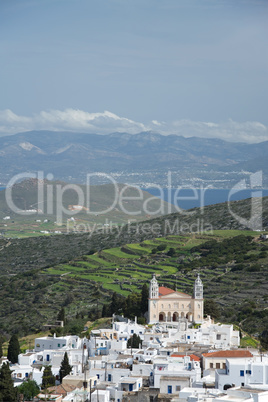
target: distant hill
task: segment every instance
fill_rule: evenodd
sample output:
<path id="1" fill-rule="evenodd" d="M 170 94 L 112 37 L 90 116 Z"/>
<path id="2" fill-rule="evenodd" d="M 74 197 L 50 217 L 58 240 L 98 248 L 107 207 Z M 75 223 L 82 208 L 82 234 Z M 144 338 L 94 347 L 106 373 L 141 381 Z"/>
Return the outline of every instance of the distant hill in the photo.
<path id="1" fill-rule="evenodd" d="M 45 175 L 49 173 L 53 174 L 56 179 L 72 182 L 85 183 L 87 174 L 92 172 L 115 173 L 119 182 L 138 183 L 140 184 L 154 182 L 163 186 L 167 185 L 166 175 L 169 169 L 175 172 L 173 185 L 188 183 L 194 178 L 213 185 L 227 187 L 237 179 L 237 175 L 226 174 L 227 171 L 238 171 L 245 170 L 247 166 L 254 171 L 261 169 L 266 165 L 265 160 L 268 150 L 268 141 L 257 144 L 233 143 L 216 139 L 190 138 L 174 135 L 165 136 L 149 132 L 144 132 L 134 135 L 123 133 L 116 133 L 105 135 L 83 134 L 66 132 L 32 131 L 0 138 L 0 160 L 1 166 L 0 181 L 5 184 L 16 174 L 24 172 L 31 172 L 44 171 Z M 103 177 L 97 176 L 93 178 L 98 185 L 104 181 Z M 258 164 L 254 161 L 265 161 Z"/>
<path id="2" fill-rule="evenodd" d="M 80 231 L 90 231 L 95 226 L 105 227 L 113 225 L 121 225 L 131 222 L 146 220 L 156 216 L 163 215 L 176 210 L 172 205 L 146 192 L 127 185 L 114 183 L 92 186 L 69 184 L 64 182 L 32 179 L 27 179 L 5 190 L 0 191 L 0 232 L 7 237 L 16 237 L 54 233 L 66 233 L 68 229 Z"/>

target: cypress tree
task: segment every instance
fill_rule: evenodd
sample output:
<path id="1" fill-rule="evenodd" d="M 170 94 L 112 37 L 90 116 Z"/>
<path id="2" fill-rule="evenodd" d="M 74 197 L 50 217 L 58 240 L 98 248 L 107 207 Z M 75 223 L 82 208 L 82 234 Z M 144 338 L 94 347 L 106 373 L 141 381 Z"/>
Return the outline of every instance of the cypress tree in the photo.
<path id="1" fill-rule="evenodd" d="M 10 339 L 8 347 L 8 352 L 7 357 L 9 361 L 13 364 L 17 363 L 18 361 L 18 356 L 20 353 L 20 347 L 17 335 L 12 335 L 12 336 Z"/>
<path id="2" fill-rule="evenodd" d="M 1 368 L 0 371 L 0 402 L 13 402 L 17 400 L 17 391 L 15 387 L 14 386 L 13 381 L 11 377 L 11 371 L 8 363 L 4 363 Z"/>
<path id="3" fill-rule="evenodd" d="M 72 371 L 72 367 L 69 363 L 68 355 L 67 352 L 65 352 L 64 357 L 61 363 L 61 366 L 59 371 L 60 375 L 60 382 L 62 382 L 62 379 Z"/>
<path id="4" fill-rule="evenodd" d="M 148 304 L 149 292 L 148 287 L 146 283 L 145 282 L 142 288 L 141 295 L 141 313 L 143 314 L 147 312 L 148 308 Z"/>
<path id="5" fill-rule="evenodd" d="M 51 366 L 46 366 L 43 373 L 42 380 L 42 388 L 45 389 L 46 389 L 51 386 L 55 386 L 55 377 L 52 373 Z"/>
<path id="6" fill-rule="evenodd" d="M 110 309 L 108 309 L 106 304 L 104 304 L 102 308 L 102 317 L 107 317 L 108 315 L 108 310 Z"/>
<path id="7" fill-rule="evenodd" d="M 139 348 L 139 345 L 142 345 L 142 341 L 140 337 L 134 333 L 133 336 L 128 339 L 127 343 L 127 347 L 130 348 L 130 347 L 133 348 Z"/>
<path id="8" fill-rule="evenodd" d="M 110 307 L 111 311 L 111 314 L 115 314 L 119 311 L 117 311 L 119 307 L 119 303 L 117 293 L 115 292 L 113 292 L 112 299 Z"/>
<path id="9" fill-rule="evenodd" d="M 57 319 L 59 321 L 63 321 L 64 325 L 65 323 L 65 311 L 64 307 L 62 307 L 58 314 Z"/>

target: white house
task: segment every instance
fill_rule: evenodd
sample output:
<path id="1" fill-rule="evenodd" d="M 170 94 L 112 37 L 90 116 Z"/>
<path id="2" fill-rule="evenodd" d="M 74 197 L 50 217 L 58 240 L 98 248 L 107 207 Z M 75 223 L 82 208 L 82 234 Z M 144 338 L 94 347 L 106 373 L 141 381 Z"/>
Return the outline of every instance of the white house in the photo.
<path id="1" fill-rule="evenodd" d="M 233 386 L 238 386 L 259 388 L 268 390 L 268 357 L 255 357 L 254 358 L 240 359 L 226 359 L 226 366 L 224 370 L 216 370 L 215 375 L 215 386 L 221 390 L 225 390 Z"/>
<path id="2" fill-rule="evenodd" d="M 64 348 L 66 349 L 68 348 L 72 349 L 82 348 L 82 342 L 84 341 L 77 336 L 71 336 L 57 337 L 54 333 L 54 337 L 44 337 L 36 338 L 35 341 L 35 351 L 37 352 L 45 350 L 56 350 Z"/>

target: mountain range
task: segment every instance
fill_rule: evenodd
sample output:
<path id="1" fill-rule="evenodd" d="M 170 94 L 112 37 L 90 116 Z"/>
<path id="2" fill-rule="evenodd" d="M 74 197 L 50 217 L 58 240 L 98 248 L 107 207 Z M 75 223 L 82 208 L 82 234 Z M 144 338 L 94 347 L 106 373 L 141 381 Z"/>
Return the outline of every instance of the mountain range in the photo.
<path id="1" fill-rule="evenodd" d="M 147 185 L 153 180 L 156 184 L 163 183 L 169 170 L 175 173 L 175 185 L 192 184 L 192 179 L 217 187 L 227 187 L 233 184 L 237 179 L 237 173 L 248 174 L 246 171 L 254 172 L 258 170 L 264 170 L 264 182 L 267 183 L 267 177 L 268 169 L 266 161 L 268 149 L 268 141 L 256 144 L 238 143 L 229 142 L 217 139 L 206 139 L 195 137 L 187 138 L 176 135 L 165 136 L 150 132 L 143 132 L 133 135 L 125 133 L 114 133 L 107 135 L 85 134 L 66 132 L 42 131 L 30 131 L 0 138 L 0 157 L 1 169 L 0 180 L 2 184 L 7 184 L 11 177 L 22 172 L 30 172 L 43 171 L 45 175 L 51 172 L 55 179 L 83 183 L 88 173 L 101 172 L 107 174 L 113 174 L 117 181 Z M 105 177 L 96 175 L 94 184 L 99 184 L 105 181 Z"/>

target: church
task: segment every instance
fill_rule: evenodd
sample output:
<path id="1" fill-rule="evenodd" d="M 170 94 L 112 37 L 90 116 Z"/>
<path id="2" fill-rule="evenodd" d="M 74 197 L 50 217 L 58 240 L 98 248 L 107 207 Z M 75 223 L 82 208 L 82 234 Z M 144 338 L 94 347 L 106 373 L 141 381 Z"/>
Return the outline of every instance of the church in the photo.
<path id="1" fill-rule="evenodd" d="M 154 274 L 150 282 L 149 297 L 148 307 L 149 323 L 150 324 L 169 322 L 178 322 L 182 319 L 187 319 L 190 324 L 190 322 L 201 323 L 203 322 L 203 285 L 199 275 L 195 281 L 193 293 L 193 296 L 158 285 L 158 282 Z"/>

